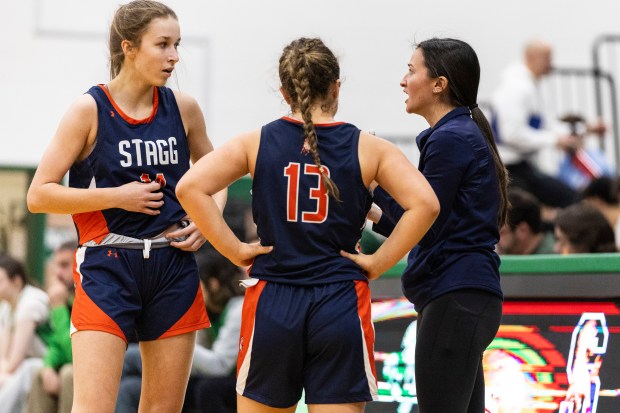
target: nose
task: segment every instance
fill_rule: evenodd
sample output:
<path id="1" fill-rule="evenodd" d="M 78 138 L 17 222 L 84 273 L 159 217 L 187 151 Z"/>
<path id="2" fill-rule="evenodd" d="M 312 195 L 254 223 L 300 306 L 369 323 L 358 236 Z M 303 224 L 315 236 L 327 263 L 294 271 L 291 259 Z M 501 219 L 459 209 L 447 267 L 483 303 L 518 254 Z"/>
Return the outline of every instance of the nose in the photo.
<path id="1" fill-rule="evenodd" d="M 406 76 L 405 76 L 401 79 L 400 84 L 400 86 L 404 88 L 405 86 L 406 88 Z"/>
<path id="2" fill-rule="evenodd" d="M 169 61 L 176 63 L 179 61 L 179 54 L 177 49 L 176 48 L 172 48 L 172 50 L 169 56 Z"/>

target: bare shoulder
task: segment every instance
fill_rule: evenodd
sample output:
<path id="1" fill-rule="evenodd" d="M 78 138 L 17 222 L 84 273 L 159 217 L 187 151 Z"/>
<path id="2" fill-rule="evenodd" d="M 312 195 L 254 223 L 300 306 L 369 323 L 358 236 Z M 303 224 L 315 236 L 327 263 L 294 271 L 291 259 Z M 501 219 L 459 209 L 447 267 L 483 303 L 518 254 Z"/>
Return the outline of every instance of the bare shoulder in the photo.
<path id="1" fill-rule="evenodd" d="M 222 147 L 222 150 L 226 152 L 245 153 L 249 156 L 255 155 L 257 153 L 260 142 L 260 129 L 257 129 L 239 134 L 226 142 Z"/>
<path id="2" fill-rule="evenodd" d="M 397 146 L 391 142 L 385 139 L 365 131 L 361 131 L 360 136 L 359 143 L 360 151 L 366 152 L 369 151 L 373 152 L 380 151 L 389 151 L 397 149 Z"/>
<path id="3" fill-rule="evenodd" d="M 59 125 L 58 132 L 64 132 L 73 135 L 81 136 L 90 140 L 94 139 L 94 135 L 96 131 L 98 122 L 97 108 L 97 104 L 94 98 L 89 94 L 83 94 L 74 100 L 63 116 Z"/>
<path id="4" fill-rule="evenodd" d="M 196 111 L 200 112 L 200 107 L 196 99 L 191 95 L 187 93 L 176 90 L 173 90 L 173 93 L 182 116 L 190 115 Z"/>
<path id="5" fill-rule="evenodd" d="M 97 113 L 97 104 L 94 98 L 89 93 L 85 93 L 74 100 L 70 107 L 69 106 L 68 112 L 74 112 L 78 117 L 82 118 L 85 116 L 93 117 L 92 116 L 96 117 Z"/>

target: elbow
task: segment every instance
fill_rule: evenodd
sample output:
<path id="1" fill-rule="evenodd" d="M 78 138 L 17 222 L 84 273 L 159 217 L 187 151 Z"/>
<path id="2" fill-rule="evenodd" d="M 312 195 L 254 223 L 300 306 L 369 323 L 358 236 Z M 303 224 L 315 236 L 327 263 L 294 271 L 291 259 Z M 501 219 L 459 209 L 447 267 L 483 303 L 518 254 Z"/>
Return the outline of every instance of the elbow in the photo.
<path id="1" fill-rule="evenodd" d="M 190 190 L 190 186 L 187 181 L 186 177 L 182 177 L 177 184 L 175 191 L 176 196 L 180 203 L 182 204 L 187 200 Z"/>
<path id="2" fill-rule="evenodd" d="M 42 202 L 40 194 L 36 190 L 31 187 L 28 191 L 26 198 L 27 206 L 28 210 L 32 213 L 39 213 L 43 212 Z"/>
<path id="3" fill-rule="evenodd" d="M 438 199 L 436 196 L 432 196 L 427 202 L 427 209 L 430 217 L 431 217 L 433 223 L 436 220 L 440 213 L 441 209 L 441 207 Z"/>

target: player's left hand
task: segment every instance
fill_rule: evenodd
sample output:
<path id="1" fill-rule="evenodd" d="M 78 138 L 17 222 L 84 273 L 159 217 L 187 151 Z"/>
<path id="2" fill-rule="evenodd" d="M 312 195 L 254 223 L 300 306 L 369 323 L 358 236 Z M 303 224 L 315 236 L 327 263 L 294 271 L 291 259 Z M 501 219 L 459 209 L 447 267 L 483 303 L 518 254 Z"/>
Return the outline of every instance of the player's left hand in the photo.
<path id="1" fill-rule="evenodd" d="M 373 255 L 368 255 L 360 253 L 354 254 L 349 253 L 341 250 L 340 255 L 349 259 L 356 263 L 359 267 L 360 266 L 369 280 L 373 280 L 379 278 L 383 273 L 375 271 L 374 259 Z"/>
<path id="2" fill-rule="evenodd" d="M 186 226 L 173 231 L 166 234 L 166 238 L 171 239 L 184 239 L 181 241 L 173 241 L 169 244 L 184 251 L 196 252 L 206 241 L 206 239 L 202 234 L 194 223 L 190 221 L 188 217 L 183 220 L 190 223 Z"/>
<path id="3" fill-rule="evenodd" d="M 231 257 L 227 256 L 228 259 L 236 265 L 240 267 L 246 267 L 252 265 L 256 256 L 269 253 L 273 250 L 273 246 L 264 246 L 260 244 L 260 242 L 249 243 L 241 242 L 236 252 L 236 255 Z"/>

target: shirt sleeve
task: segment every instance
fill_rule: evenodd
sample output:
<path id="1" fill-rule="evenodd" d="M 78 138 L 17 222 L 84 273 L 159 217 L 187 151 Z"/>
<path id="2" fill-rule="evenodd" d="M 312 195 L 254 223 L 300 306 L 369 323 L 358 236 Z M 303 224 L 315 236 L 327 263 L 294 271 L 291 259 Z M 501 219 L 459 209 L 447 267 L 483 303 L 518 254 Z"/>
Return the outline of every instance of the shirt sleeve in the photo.
<path id="1" fill-rule="evenodd" d="M 471 145 L 462 137 L 452 132 L 437 131 L 430 136 L 426 144 L 422 173 L 434 191 L 441 207 L 439 215 L 432 226 L 420 242 L 420 244 L 429 244 L 435 241 L 451 214 L 463 178 L 468 168 L 474 160 L 474 154 Z"/>
<path id="2" fill-rule="evenodd" d="M 16 307 L 14 315 L 14 319 L 16 323 L 26 320 L 33 321 L 38 325 L 47 320 L 49 316 L 49 301 L 46 293 L 40 289 L 27 285 L 22 293 L 23 294 Z"/>
<path id="3" fill-rule="evenodd" d="M 382 209 L 382 215 L 378 223 L 372 225 L 372 230 L 375 232 L 386 237 L 390 235 L 399 220 L 405 211 L 382 187 L 378 186 L 373 190 L 373 201 Z"/>

